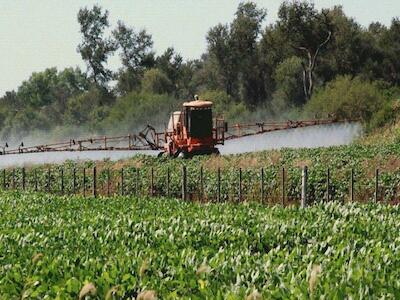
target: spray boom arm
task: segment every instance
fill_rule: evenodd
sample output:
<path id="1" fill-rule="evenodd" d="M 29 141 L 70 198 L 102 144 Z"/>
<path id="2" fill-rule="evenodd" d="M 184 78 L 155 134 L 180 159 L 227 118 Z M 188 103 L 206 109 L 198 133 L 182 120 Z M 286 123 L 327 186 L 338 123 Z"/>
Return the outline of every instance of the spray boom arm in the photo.
<path id="1" fill-rule="evenodd" d="M 162 150 L 167 139 L 166 137 L 172 134 L 171 132 L 156 132 L 154 127 L 147 125 L 142 131 L 137 134 L 131 134 L 123 136 L 117 136 L 107 137 L 107 136 L 82 139 L 71 139 L 68 141 L 58 143 L 46 144 L 34 146 L 25 146 L 22 142 L 18 148 L 7 150 L 8 144 L 4 147 L 0 147 L 0 155 L 44 152 L 81 151 L 96 151 L 149 150 Z M 236 124 L 225 129 L 229 130 L 223 132 L 222 137 L 218 138 L 221 145 L 226 140 L 238 139 L 242 137 L 260 134 L 273 131 L 321 125 L 327 125 L 337 123 L 344 123 L 356 121 L 354 120 L 317 119 L 312 120 L 289 121 L 283 122 L 260 122 L 252 124 Z"/>

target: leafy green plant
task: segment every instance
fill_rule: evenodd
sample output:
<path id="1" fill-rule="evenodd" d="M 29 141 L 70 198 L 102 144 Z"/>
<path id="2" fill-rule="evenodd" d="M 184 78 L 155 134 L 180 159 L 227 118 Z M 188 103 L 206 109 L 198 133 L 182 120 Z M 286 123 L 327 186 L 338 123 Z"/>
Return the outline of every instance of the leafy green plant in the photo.
<path id="1" fill-rule="evenodd" d="M 36 193 L 2 192 L 0 198 L 0 298 L 9 299 L 23 298 L 36 299 L 50 298 L 77 299 L 131 298 L 157 295 L 161 299 L 191 298 L 228 299 L 242 299 L 249 295 L 262 296 L 266 299 L 291 297 L 308 299 L 358 297 L 367 298 L 398 297 L 400 290 L 398 283 L 400 256 L 398 206 L 329 203 L 304 209 L 296 207 L 284 208 L 278 206 L 268 207 L 257 204 L 199 204 L 163 198 L 156 199 L 129 197 L 100 198 L 96 199 L 70 196 L 58 196 Z"/>
<path id="2" fill-rule="evenodd" d="M 189 160 L 170 159 L 139 155 L 129 159 L 116 162 L 106 161 L 67 162 L 60 165 L 49 165 L 26 168 L 26 189 L 36 190 L 36 180 L 39 191 L 48 191 L 48 178 L 50 169 L 51 192 L 60 194 L 83 193 L 83 169 L 85 168 L 85 180 L 86 196 L 92 192 L 93 178 L 93 166 L 97 166 L 97 189 L 99 194 L 121 194 L 122 188 L 125 195 L 149 196 L 153 186 L 153 195 L 181 198 L 182 190 L 182 167 L 186 165 L 189 199 L 215 201 L 218 197 L 218 169 L 220 169 L 220 201 L 238 202 L 239 196 L 239 167 L 242 171 L 241 200 L 270 203 L 280 203 L 282 199 L 282 169 L 285 168 L 285 202 L 291 204 L 299 204 L 301 192 L 301 170 L 304 165 L 309 166 L 308 199 L 312 202 L 320 202 L 327 199 L 327 172 L 330 171 L 330 200 L 344 202 L 349 200 L 351 168 L 354 170 L 354 193 L 356 201 L 368 202 L 374 200 L 375 186 L 375 169 L 379 169 L 378 200 L 396 202 L 398 198 L 398 189 L 400 178 L 399 160 L 400 148 L 396 142 L 380 145 L 367 145 L 357 144 L 346 146 L 312 149 L 284 149 L 280 151 L 269 151 L 247 154 L 216 157 L 195 157 Z M 6 188 L 12 188 L 15 181 L 15 188 L 21 189 L 22 181 L 22 169 L 17 167 L 13 181 L 13 169 L 6 169 Z M 261 200 L 261 167 L 264 172 L 264 198 Z M 62 190 L 61 169 L 64 176 L 63 184 L 64 190 Z M 73 172 L 74 168 L 76 173 L 74 187 Z M 203 181 L 199 174 L 203 168 Z M 122 167 L 124 171 L 123 182 L 121 176 Z M 0 174 L 0 181 L 3 181 L 3 174 Z M 151 180 L 151 170 L 153 170 L 153 180 Z M 110 184 L 108 189 L 108 178 L 110 178 Z"/>

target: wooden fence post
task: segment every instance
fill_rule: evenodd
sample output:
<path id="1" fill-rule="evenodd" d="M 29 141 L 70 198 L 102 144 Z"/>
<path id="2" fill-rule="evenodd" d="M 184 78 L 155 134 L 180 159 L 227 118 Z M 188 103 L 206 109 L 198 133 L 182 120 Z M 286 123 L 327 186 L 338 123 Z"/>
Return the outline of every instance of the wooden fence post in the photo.
<path id="1" fill-rule="evenodd" d="M 83 195 L 85 198 L 86 194 L 86 168 L 83 168 Z"/>
<path id="2" fill-rule="evenodd" d="M 76 179 L 76 169 L 74 166 L 73 171 L 73 194 L 76 194 L 76 182 L 77 184 Z"/>
<path id="3" fill-rule="evenodd" d="M 203 166 L 201 166 L 200 169 L 200 201 L 203 202 L 204 200 L 204 181 Z"/>
<path id="4" fill-rule="evenodd" d="M 330 170 L 328 167 L 327 171 L 326 182 L 326 202 L 329 202 L 330 200 Z"/>
<path id="5" fill-rule="evenodd" d="M 187 200 L 187 173 L 186 166 L 182 166 L 182 200 L 185 201 Z"/>
<path id="6" fill-rule="evenodd" d="M 376 168 L 375 173 L 375 189 L 374 200 L 376 204 L 378 202 L 379 186 L 379 170 L 380 169 Z"/>
<path id="7" fill-rule="evenodd" d="M 98 197 L 97 196 L 97 169 L 95 165 L 93 168 L 93 195 L 94 198 Z"/>
<path id="8" fill-rule="evenodd" d="M 304 166 L 302 172 L 302 182 L 301 199 L 301 207 L 304 208 L 306 207 L 308 203 L 307 202 L 307 188 L 308 174 L 308 170 L 307 166 Z"/>
<path id="9" fill-rule="evenodd" d="M 170 170 L 168 166 L 167 170 L 166 183 L 166 196 L 169 197 L 170 197 Z"/>
<path id="10" fill-rule="evenodd" d="M 22 173 L 22 190 L 25 190 L 26 178 L 26 174 L 24 166 L 21 171 Z"/>
<path id="11" fill-rule="evenodd" d="M 218 166 L 217 175 L 217 201 L 220 202 L 221 202 L 221 170 Z"/>
<path id="12" fill-rule="evenodd" d="M 265 196 L 264 195 L 264 168 L 261 168 L 260 175 L 260 187 L 261 199 L 261 203 L 264 203 Z"/>
<path id="13" fill-rule="evenodd" d="M 110 176 L 111 178 L 110 174 L 110 170 L 108 167 L 107 172 L 107 197 L 110 197 L 110 183 L 111 179 Z"/>
<path id="14" fill-rule="evenodd" d="M 16 187 L 15 176 L 15 168 L 13 168 L 12 173 L 12 188 L 14 191 Z"/>
<path id="15" fill-rule="evenodd" d="M 351 171 L 350 186 L 350 201 L 353 202 L 354 200 L 354 170 L 352 167 Z"/>
<path id="16" fill-rule="evenodd" d="M 62 167 L 60 170 L 61 189 L 61 194 L 64 194 L 64 170 Z"/>
<path id="17" fill-rule="evenodd" d="M 35 192 L 39 191 L 38 190 L 38 180 L 37 173 L 37 169 L 34 169 L 34 184 Z"/>
<path id="18" fill-rule="evenodd" d="M 285 169 L 286 168 L 282 167 L 282 180 L 281 185 L 282 187 L 281 194 L 282 192 L 281 197 L 281 203 L 283 207 L 285 204 L 285 193 L 286 195 L 285 187 L 286 189 L 285 184 Z"/>
<path id="19" fill-rule="evenodd" d="M 121 186 L 120 189 L 121 189 L 120 193 L 123 197 L 125 191 L 124 186 L 124 168 L 121 168 L 121 179 L 120 177 L 121 183 L 120 181 Z"/>
<path id="20" fill-rule="evenodd" d="M 154 169 L 155 168 L 151 167 L 150 172 L 150 196 L 153 197 L 154 195 Z"/>
<path id="21" fill-rule="evenodd" d="M 7 189 L 6 188 L 6 169 L 3 169 L 3 190 Z"/>
<path id="22" fill-rule="evenodd" d="M 6 169 L 3 169 L 3 189 L 4 191 L 7 187 L 7 181 L 6 177 L 7 179 L 6 174 L 7 176 L 6 172 Z"/>
<path id="23" fill-rule="evenodd" d="M 136 196 L 139 196 L 140 194 L 140 172 L 139 168 L 136 168 L 136 177 L 135 188 L 135 192 Z"/>
<path id="24" fill-rule="evenodd" d="M 242 200 L 242 170 L 243 169 L 239 168 L 238 181 L 239 181 L 238 184 L 238 202 L 241 202 Z"/>
<path id="25" fill-rule="evenodd" d="M 47 192 L 50 193 L 51 191 L 51 170 L 49 167 L 48 171 L 47 186 Z"/>

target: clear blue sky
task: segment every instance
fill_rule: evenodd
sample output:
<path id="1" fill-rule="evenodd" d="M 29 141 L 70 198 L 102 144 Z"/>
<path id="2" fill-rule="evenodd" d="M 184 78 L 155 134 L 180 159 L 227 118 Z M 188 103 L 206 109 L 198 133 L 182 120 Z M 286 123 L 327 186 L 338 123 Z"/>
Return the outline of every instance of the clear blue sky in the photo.
<path id="1" fill-rule="evenodd" d="M 153 35 L 155 49 L 157 53 L 163 52 L 167 47 L 172 46 L 187 59 L 198 58 L 206 49 L 205 36 L 209 28 L 219 23 L 226 23 L 232 20 L 239 1 L 229 0 L 109 0 L 98 1 L 66 0 L 0 0 L 0 97 L 7 90 L 16 89 L 22 81 L 28 79 L 32 71 L 41 71 L 48 67 L 56 66 L 60 69 L 70 66 L 76 66 L 85 67 L 76 51 L 76 47 L 80 40 L 79 27 L 76 20 L 76 14 L 81 6 L 91 6 L 96 3 L 109 10 L 111 25 L 115 25 L 118 19 L 137 28 L 144 28 Z M 400 16 L 400 0 L 315 0 L 314 2 L 318 8 L 331 7 L 337 4 L 343 5 L 346 14 L 353 17 L 360 23 L 366 26 L 374 20 L 389 25 L 393 17 Z M 256 0 L 258 6 L 268 9 L 267 24 L 276 21 L 278 7 L 282 1 L 278 0 Z M 111 69 L 117 70 L 119 65 L 118 57 L 113 57 L 110 62 Z"/>

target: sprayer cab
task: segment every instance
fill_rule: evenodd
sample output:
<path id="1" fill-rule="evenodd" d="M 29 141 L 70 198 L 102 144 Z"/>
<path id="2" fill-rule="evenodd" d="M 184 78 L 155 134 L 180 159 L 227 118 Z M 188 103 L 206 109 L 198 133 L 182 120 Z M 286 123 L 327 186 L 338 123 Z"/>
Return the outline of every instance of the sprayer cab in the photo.
<path id="1" fill-rule="evenodd" d="M 196 100 L 183 103 L 183 107 L 181 111 L 173 112 L 169 120 L 168 127 L 165 133 L 164 151 L 170 156 L 177 157 L 190 157 L 195 155 L 219 153 L 218 149 L 216 145 L 224 143 L 225 133 L 227 126 L 223 118 L 217 118 L 213 119 L 212 110 L 212 101 Z"/>

